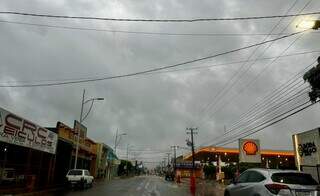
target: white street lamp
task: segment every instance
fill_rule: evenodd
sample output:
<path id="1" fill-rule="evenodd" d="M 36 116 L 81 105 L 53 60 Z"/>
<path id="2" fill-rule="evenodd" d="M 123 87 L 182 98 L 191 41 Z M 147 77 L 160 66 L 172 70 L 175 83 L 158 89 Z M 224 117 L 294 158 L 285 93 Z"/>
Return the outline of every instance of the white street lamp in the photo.
<path id="1" fill-rule="evenodd" d="M 82 123 L 87 117 L 91 111 L 92 107 L 93 107 L 94 101 L 100 101 L 105 99 L 103 98 L 93 98 L 86 100 L 85 99 L 85 88 L 83 91 L 83 95 L 81 105 L 80 122 L 79 122 L 81 127 Z M 77 163 L 79 147 L 80 131 L 80 126 L 79 128 L 77 136 L 76 149 L 76 150 L 74 166 L 74 169 L 77 169 Z M 90 107 L 88 111 L 84 117 L 83 116 L 83 108 L 86 103 L 89 103 L 87 102 L 91 102 L 91 103 Z"/>

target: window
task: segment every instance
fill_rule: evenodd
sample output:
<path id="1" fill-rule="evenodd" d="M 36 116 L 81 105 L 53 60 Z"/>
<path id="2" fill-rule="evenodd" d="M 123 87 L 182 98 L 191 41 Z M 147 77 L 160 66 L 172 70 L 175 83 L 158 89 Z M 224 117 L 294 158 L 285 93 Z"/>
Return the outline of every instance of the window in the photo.
<path id="1" fill-rule="evenodd" d="M 276 173 L 272 175 L 271 178 L 274 182 L 276 182 L 288 184 L 292 184 L 307 185 L 318 185 L 318 183 L 314 180 L 310 174 L 300 173 Z"/>
<path id="2" fill-rule="evenodd" d="M 85 174 L 86 176 L 90 176 L 90 174 L 88 170 L 85 170 Z"/>
<path id="3" fill-rule="evenodd" d="M 250 171 L 249 174 L 247 181 L 248 182 L 260 182 L 266 179 L 263 175 L 258 172 L 254 171 Z"/>
<path id="4" fill-rule="evenodd" d="M 70 170 L 68 174 L 69 175 L 82 175 L 82 170 Z"/>
<path id="5" fill-rule="evenodd" d="M 249 171 L 245 171 L 247 172 L 242 173 L 239 177 L 237 181 L 239 183 L 243 183 L 247 182 L 247 178 L 248 178 Z"/>

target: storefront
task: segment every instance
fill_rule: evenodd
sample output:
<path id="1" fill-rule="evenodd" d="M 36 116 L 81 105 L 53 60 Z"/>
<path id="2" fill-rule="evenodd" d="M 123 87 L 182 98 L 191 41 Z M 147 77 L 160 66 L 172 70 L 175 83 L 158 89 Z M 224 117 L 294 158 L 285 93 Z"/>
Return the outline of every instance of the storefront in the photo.
<path id="1" fill-rule="evenodd" d="M 0 109 L 0 188 L 0 192 L 5 193 L 7 189 L 13 191 L 20 188 L 22 190 L 26 189 L 29 190 L 50 186 L 53 182 L 55 168 L 54 166 L 56 155 L 56 149 L 58 141 L 58 137 L 57 133 L 53 132 L 19 116 L 1 108 Z"/>
<path id="2" fill-rule="evenodd" d="M 96 175 L 96 170 L 97 148 L 97 143 L 90 139 L 86 137 L 86 128 L 80 132 L 79 146 L 77 162 L 77 168 L 85 169 L 89 170 L 92 175 Z M 75 157 L 76 153 L 77 135 L 76 129 L 72 128 L 61 122 L 58 122 L 56 128 L 59 134 L 59 139 L 64 142 L 70 144 L 72 147 L 70 158 L 68 165 L 68 169 L 74 168 Z"/>
<path id="3" fill-rule="evenodd" d="M 192 162 L 180 162 L 176 164 L 176 168 L 175 175 L 178 176 L 178 175 L 183 178 L 188 178 L 192 176 L 192 172 L 194 171 L 194 172 L 195 177 L 200 178 L 202 178 L 203 174 L 202 168 L 200 164 L 198 163 L 195 164 L 195 167 L 193 171 L 192 164 Z"/>
<path id="4" fill-rule="evenodd" d="M 234 166 L 239 164 L 239 148 L 231 148 L 215 147 L 211 146 L 209 147 L 202 147 L 196 150 L 195 151 L 195 161 L 203 167 L 206 165 L 213 165 L 216 169 L 216 179 L 231 178 L 224 175 L 224 172 L 222 172 L 222 167 L 228 167 L 233 165 Z M 258 163 L 254 164 L 253 163 L 254 167 L 258 167 L 276 169 L 295 169 L 294 158 L 294 151 L 278 150 L 265 150 L 261 149 Z M 183 157 L 183 161 L 191 161 L 192 157 L 191 152 Z M 205 176 L 202 174 L 198 176 Z"/>

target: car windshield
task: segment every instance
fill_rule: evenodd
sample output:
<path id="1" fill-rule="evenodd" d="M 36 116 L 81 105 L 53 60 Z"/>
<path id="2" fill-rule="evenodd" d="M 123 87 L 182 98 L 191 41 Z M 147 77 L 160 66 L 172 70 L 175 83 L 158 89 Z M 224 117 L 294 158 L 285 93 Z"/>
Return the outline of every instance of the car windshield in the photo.
<path id="1" fill-rule="evenodd" d="M 69 175 L 82 175 L 82 170 L 70 170 L 68 174 Z"/>
<path id="2" fill-rule="evenodd" d="M 225 192 L 227 185 L 241 186 L 249 183 L 256 184 L 273 183 L 262 188 L 273 190 L 285 187 L 280 182 L 300 184 L 315 184 L 309 176 L 288 176 L 274 175 L 274 184 L 269 174 L 297 172 L 308 173 L 319 183 L 320 177 L 320 123 L 320 0 L 0 0 L 0 194 L 17 195 L 26 190 L 31 191 L 56 190 L 60 193 L 44 195 L 82 195 L 148 196 L 153 195 L 170 196 L 213 195 L 217 196 L 266 195 L 253 189 L 247 193 Z M 76 188 L 89 188 L 79 194 Z M 63 192 L 57 190 L 64 186 Z"/>
<path id="3" fill-rule="evenodd" d="M 287 184 L 292 184 L 309 185 L 318 185 L 318 183 L 314 180 L 310 174 L 298 173 L 276 173 L 272 175 L 271 178 L 274 182 L 284 183 Z"/>

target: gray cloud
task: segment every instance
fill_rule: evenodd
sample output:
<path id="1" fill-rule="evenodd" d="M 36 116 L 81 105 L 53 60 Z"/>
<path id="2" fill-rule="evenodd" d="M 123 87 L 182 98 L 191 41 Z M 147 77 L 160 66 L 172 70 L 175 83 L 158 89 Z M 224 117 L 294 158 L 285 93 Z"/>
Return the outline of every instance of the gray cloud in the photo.
<path id="1" fill-rule="evenodd" d="M 114 134 L 117 128 L 129 133 L 122 141 L 122 149 L 128 143 L 139 149 L 143 148 L 167 150 L 170 145 L 185 145 L 186 133 L 184 129 L 188 126 L 200 126 L 199 134 L 195 137 L 197 145 L 222 134 L 224 125 L 230 125 L 255 102 L 269 91 L 282 83 L 314 60 L 318 54 L 312 54 L 280 59 L 276 62 L 251 86 L 242 91 L 239 91 L 262 70 L 268 61 L 257 62 L 217 105 L 222 104 L 234 95 L 238 97 L 210 119 L 205 118 L 212 115 L 212 109 L 206 113 L 200 112 L 224 86 L 241 65 L 230 65 L 199 70 L 166 73 L 68 86 L 42 88 L 2 88 L 0 92 L 1 106 L 38 123 L 44 126 L 54 126 L 58 120 L 73 126 L 73 119 L 78 119 L 82 89 L 86 88 L 88 97 L 104 97 L 106 101 L 97 103 L 85 123 L 88 128 L 88 135 L 99 142 L 104 142 L 113 147 Z M 33 81 L 121 74 L 147 69 L 205 56 L 248 45 L 263 40 L 264 36 L 240 37 L 186 37 L 124 34 L 54 29 L 42 27 L 34 27 L 0 23 L 0 82 Z M 74 15 L 145 18 L 179 18 L 244 16 L 284 14 L 293 2 L 288 0 L 278 1 L 213 1 L 130 1 L 113 1 L 89 3 L 85 1 L 12 1 L 0 2 L 2 10 Z M 74 20 L 44 19 L 26 17 L 1 15 L 0 19 L 29 22 L 122 30 L 185 33 L 206 33 L 210 32 L 227 33 L 267 33 L 278 20 L 223 22 L 206 22 L 194 24 L 169 24 L 81 21 Z M 291 135 L 295 132 L 306 130 L 319 126 L 319 105 L 252 136 L 261 139 L 263 148 L 279 148 L 292 149 Z M 305 35 L 291 47 L 288 53 L 314 50 L 318 49 L 318 36 L 315 32 Z M 185 66 L 217 64 L 245 59 L 256 49 L 253 49 Z M 290 38 L 276 43 L 262 56 L 266 57 L 279 55 L 295 38 Z M 313 1 L 305 11 L 316 11 L 320 5 L 319 1 Z M 299 1 L 292 13 L 299 11 L 307 1 Z M 291 19 L 285 19 L 275 32 L 280 32 Z M 297 31 L 293 24 L 286 32 Z M 163 155 L 159 155 L 152 160 L 162 160 Z M 254 57 L 258 56 L 263 50 L 262 46 Z M 153 156 L 145 154 L 146 159 Z"/>

